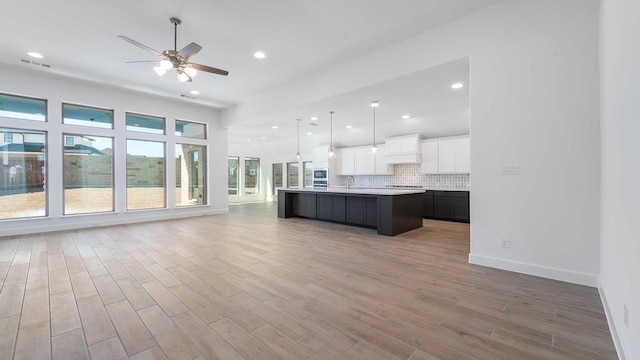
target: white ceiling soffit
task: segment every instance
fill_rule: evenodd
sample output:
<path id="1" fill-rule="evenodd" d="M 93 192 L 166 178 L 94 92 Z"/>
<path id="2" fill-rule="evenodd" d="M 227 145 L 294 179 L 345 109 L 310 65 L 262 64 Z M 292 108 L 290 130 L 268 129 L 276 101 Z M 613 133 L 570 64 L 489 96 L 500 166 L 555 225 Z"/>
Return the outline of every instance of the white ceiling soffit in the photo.
<path id="1" fill-rule="evenodd" d="M 58 1 L 14 1 L 3 4 L 2 13 L 6 15 L 0 23 L 0 63 L 36 70 L 31 64 L 21 63 L 20 58 L 29 59 L 26 52 L 37 51 L 44 55 L 44 59 L 34 61 L 48 64 L 50 68 L 41 67 L 37 70 L 136 91 L 175 98 L 221 108 L 241 103 L 251 96 L 296 79 L 348 61 L 494 4 L 499 0 L 406 0 L 393 2 L 385 0 L 326 0 L 322 1 L 300 0 L 246 0 L 190 1 L 152 0 L 131 1 L 119 0 L 107 1 L 62 0 Z M 155 56 L 116 37 L 124 35 L 160 51 L 173 48 L 173 25 L 168 21 L 173 15 L 183 20 L 178 29 L 178 50 L 190 42 L 199 43 L 203 48 L 191 61 L 227 70 L 229 77 L 201 73 L 190 83 L 180 83 L 171 72 L 159 78 L 148 64 L 125 64 L 125 61 L 155 60 Z M 258 60 L 251 55 L 259 49 L 267 54 L 266 59 Z M 197 89 L 200 94 L 191 99 L 180 96 Z"/>
<path id="2" fill-rule="evenodd" d="M 296 141 L 296 118 L 302 119 L 300 131 L 302 149 L 330 143 L 330 122 L 329 111 L 335 111 L 333 118 L 333 142 L 338 146 L 354 146 L 371 144 L 373 140 L 373 111 L 370 105 L 371 101 L 378 100 L 380 105 L 376 110 L 376 137 L 378 144 L 388 137 L 410 134 L 420 134 L 424 138 L 430 138 L 469 134 L 469 101 L 470 71 L 469 58 L 459 60 L 434 67 L 329 98 L 288 111 L 254 119 L 229 126 L 229 143 L 233 145 Z M 451 85 L 458 82 L 465 85 L 459 89 L 452 89 Z M 408 118 L 402 119 L 405 114 Z M 312 117 L 318 118 L 315 122 Z"/>

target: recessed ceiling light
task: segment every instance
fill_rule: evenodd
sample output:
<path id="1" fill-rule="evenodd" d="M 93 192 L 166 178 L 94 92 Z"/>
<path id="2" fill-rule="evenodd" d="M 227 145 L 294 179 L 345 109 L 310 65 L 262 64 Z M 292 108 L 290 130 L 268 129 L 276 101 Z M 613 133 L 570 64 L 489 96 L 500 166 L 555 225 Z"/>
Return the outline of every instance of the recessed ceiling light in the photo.
<path id="1" fill-rule="evenodd" d="M 32 57 L 40 59 L 43 58 L 43 55 L 39 54 L 41 53 L 33 52 L 28 52 L 27 54 Z"/>
<path id="2" fill-rule="evenodd" d="M 263 139 L 263 140 L 268 138 L 266 136 L 262 136 L 261 139 Z"/>
<path id="3" fill-rule="evenodd" d="M 255 58 L 259 59 L 263 59 L 267 56 L 266 55 L 265 53 L 261 51 L 258 51 L 253 54 Z"/>
<path id="4" fill-rule="evenodd" d="M 317 121 L 318 119 L 318 117 L 316 116 L 314 116 L 312 117 L 311 118 L 312 121 Z"/>
<path id="5" fill-rule="evenodd" d="M 197 90 L 193 90 L 189 92 L 194 95 L 199 95 L 199 91 Z"/>
<path id="6" fill-rule="evenodd" d="M 278 126 L 272 126 L 272 129 L 278 129 Z"/>
<path id="7" fill-rule="evenodd" d="M 404 115 L 403 114 L 402 119 L 408 119 L 411 117 L 408 115 Z"/>
<path id="8" fill-rule="evenodd" d="M 312 133 L 311 132 L 307 132 L 307 135 L 312 135 Z"/>
<path id="9" fill-rule="evenodd" d="M 251 140 L 249 139 L 245 140 L 248 142 L 251 142 Z"/>
<path id="10" fill-rule="evenodd" d="M 461 83 L 455 83 L 451 85 L 451 88 L 454 89 L 458 89 L 463 87 L 465 85 Z"/>
<path id="11" fill-rule="evenodd" d="M 351 129 L 352 127 L 352 125 L 347 125 L 346 127 L 347 129 Z"/>

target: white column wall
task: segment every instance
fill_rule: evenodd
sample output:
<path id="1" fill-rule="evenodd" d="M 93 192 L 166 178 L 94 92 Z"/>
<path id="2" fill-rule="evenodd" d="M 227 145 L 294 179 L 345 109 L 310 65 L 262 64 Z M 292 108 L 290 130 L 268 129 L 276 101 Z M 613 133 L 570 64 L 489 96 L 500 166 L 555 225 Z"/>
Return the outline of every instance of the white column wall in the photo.
<path id="1" fill-rule="evenodd" d="M 48 103 L 48 124 L 33 122 L 35 127 L 49 132 L 47 139 L 47 191 L 49 214 L 43 218 L 0 220 L 0 236 L 66 229 L 175 218 L 228 212 L 226 171 L 227 165 L 227 129 L 220 127 L 220 111 L 196 105 L 112 89 L 82 82 L 72 81 L 48 74 L 44 71 L 27 71 L 17 68 L 8 67 L 0 69 L 0 92 L 46 99 Z M 138 133 L 127 133 L 124 126 L 125 111 L 160 116 L 167 118 L 167 141 L 184 140 L 175 136 L 173 129 L 175 119 L 190 120 L 208 124 L 208 140 L 190 139 L 185 141 L 208 146 L 207 164 L 208 170 L 208 205 L 187 207 L 175 207 L 175 170 L 172 165 L 166 166 L 167 209 L 126 211 L 126 138 L 157 139 L 153 135 Z M 62 171 L 63 163 L 62 140 L 62 102 L 114 109 L 115 130 L 110 130 L 64 125 L 76 133 L 90 132 L 102 136 L 115 136 L 114 147 L 114 171 L 116 175 L 114 185 L 115 213 L 106 213 L 63 216 L 63 182 Z M 20 121 L 0 117 L 0 127 L 21 128 Z M 169 141 L 166 146 L 167 164 L 172 164 L 176 152 Z"/>
<path id="2" fill-rule="evenodd" d="M 300 106 L 467 56 L 471 59 L 470 103 L 471 107 L 471 262 L 551 278 L 596 286 L 599 266 L 599 167 L 598 0 L 513 0 L 502 2 L 473 14 L 321 73 L 270 91 L 241 105 L 223 112 L 224 123 L 230 124 Z M 499 176 L 499 167 L 504 164 L 520 164 L 520 176 Z M 504 237 L 511 239 L 511 249 L 501 249 L 499 240 Z"/>
<path id="3" fill-rule="evenodd" d="M 601 119 L 602 162 L 601 177 L 601 289 L 616 346 L 621 359 L 640 359 L 640 163 L 640 41 L 640 23 L 638 19 L 640 12 L 640 3 L 636 0 L 603 0 L 601 11 L 601 94 L 602 98 Z M 624 308 L 626 304 L 628 311 L 628 326 L 625 322 Z"/>

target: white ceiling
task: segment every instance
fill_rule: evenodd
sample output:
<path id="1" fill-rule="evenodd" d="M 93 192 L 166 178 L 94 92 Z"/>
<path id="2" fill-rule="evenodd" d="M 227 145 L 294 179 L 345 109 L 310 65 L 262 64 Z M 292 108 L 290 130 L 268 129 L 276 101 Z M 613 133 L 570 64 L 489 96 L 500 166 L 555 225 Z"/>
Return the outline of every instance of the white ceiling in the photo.
<path id="1" fill-rule="evenodd" d="M 82 0 L 36 1 L 24 0 L 3 3 L 0 27 L 0 64 L 31 69 L 194 103 L 221 108 L 233 106 L 274 88 L 362 56 L 494 4 L 500 0 L 325 0 L 321 1 L 305 0 L 136 0 L 87 1 Z M 309 105 L 308 111 L 297 114 L 282 114 L 281 121 L 307 116 L 313 111 L 324 117 L 331 107 L 336 113 L 336 123 L 351 121 L 364 132 L 364 125 L 355 124 L 369 118 L 369 100 L 381 100 L 380 115 L 392 117 L 391 110 L 425 115 L 424 121 L 435 121 L 435 109 L 425 109 L 431 99 L 416 93 L 409 94 L 402 82 L 391 82 L 386 86 L 374 87 Z M 158 78 L 150 65 L 125 64 L 124 61 L 155 60 L 155 56 L 116 37 L 124 35 L 160 51 L 173 48 L 173 25 L 168 21 L 171 16 L 179 17 L 183 23 L 178 28 L 178 48 L 195 41 L 204 47 L 191 61 L 230 71 L 227 77 L 200 72 L 192 83 L 180 83 L 172 72 Z M 439 118 L 460 119 L 464 112 L 468 113 L 468 99 L 464 108 L 442 103 Z M 258 132 L 251 134 L 231 128 L 232 140 L 258 137 Z M 51 66 L 47 69 L 23 63 L 19 59 L 35 60 Z M 46 57 L 41 60 L 30 59 L 28 51 L 38 51 Z M 268 54 L 265 60 L 257 60 L 252 55 L 258 49 Z M 180 97 L 195 89 L 201 93 L 194 99 Z M 441 97 L 429 89 L 433 99 Z M 468 77 L 468 64 L 462 74 Z M 390 126 L 390 134 L 398 128 Z"/>
<path id="2" fill-rule="evenodd" d="M 334 111 L 333 120 L 333 140 L 336 147 L 365 145 L 373 143 L 373 111 L 370 104 L 374 99 L 380 103 L 376 111 L 376 143 L 384 142 L 386 137 L 410 134 L 420 134 L 425 138 L 429 138 L 469 134 L 469 58 L 459 60 L 329 98 L 309 105 L 284 112 L 242 122 L 229 128 L 229 142 L 233 145 L 295 141 L 297 134 L 297 118 L 301 119 L 300 133 L 301 147 L 307 148 L 330 143 L 330 118 L 329 111 Z M 451 85 L 458 82 L 463 83 L 464 87 L 460 89 L 452 89 Z M 403 119 L 402 115 L 409 115 L 409 119 Z M 310 119 L 317 116 L 316 122 Z M 271 127 L 278 126 L 278 130 Z M 347 125 L 353 126 L 347 129 Z"/>

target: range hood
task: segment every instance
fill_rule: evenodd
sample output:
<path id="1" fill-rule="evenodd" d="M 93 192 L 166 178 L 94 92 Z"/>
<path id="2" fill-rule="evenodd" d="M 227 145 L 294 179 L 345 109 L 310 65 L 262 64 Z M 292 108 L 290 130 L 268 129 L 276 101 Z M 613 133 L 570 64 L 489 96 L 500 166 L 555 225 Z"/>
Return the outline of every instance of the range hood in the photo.
<path id="1" fill-rule="evenodd" d="M 388 164 L 417 164 L 421 163 L 421 152 L 420 135 L 416 134 L 414 135 L 410 135 L 387 138 L 385 142 L 386 143 L 384 157 L 384 162 Z"/>

